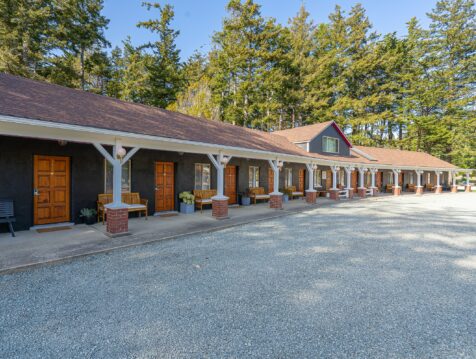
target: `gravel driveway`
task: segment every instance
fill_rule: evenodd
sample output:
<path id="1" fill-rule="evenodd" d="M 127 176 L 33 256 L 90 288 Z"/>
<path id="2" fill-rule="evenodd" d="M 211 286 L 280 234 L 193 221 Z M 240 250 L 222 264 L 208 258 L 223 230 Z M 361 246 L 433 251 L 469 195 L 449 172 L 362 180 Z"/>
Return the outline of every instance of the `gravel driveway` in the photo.
<path id="1" fill-rule="evenodd" d="M 476 358 L 476 194 L 437 195 L 390 197 L 342 203 L 304 213 L 212 233 L 97 255 L 65 264 L 0 276 L 0 358 L 372 358 Z"/>

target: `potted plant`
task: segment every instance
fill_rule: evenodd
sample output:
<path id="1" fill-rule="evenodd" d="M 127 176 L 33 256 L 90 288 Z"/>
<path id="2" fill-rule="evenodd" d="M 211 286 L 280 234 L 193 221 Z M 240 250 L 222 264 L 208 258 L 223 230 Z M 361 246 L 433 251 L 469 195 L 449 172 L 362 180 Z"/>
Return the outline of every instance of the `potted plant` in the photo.
<path id="1" fill-rule="evenodd" d="M 282 197 L 282 201 L 283 203 L 287 203 L 289 199 L 289 196 L 287 192 L 283 190 L 279 190 L 283 193 Z"/>
<path id="2" fill-rule="evenodd" d="M 90 208 L 82 208 L 80 212 L 80 218 L 82 218 L 84 223 L 88 225 L 91 225 L 95 223 L 96 221 L 97 210 Z"/>
<path id="3" fill-rule="evenodd" d="M 195 213 L 194 212 L 194 195 L 187 191 L 185 191 L 179 194 L 179 198 L 181 199 L 180 206 L 180 213 L 187 214 Z"/>
<path id="4" fill-rule="evenodd" d="M 248 193 L 241 193 L 240 195 L 241 201 L 241 205 L 244 206 L 249 206 L 251 204 L 250 195 L 249 197 Z"/>

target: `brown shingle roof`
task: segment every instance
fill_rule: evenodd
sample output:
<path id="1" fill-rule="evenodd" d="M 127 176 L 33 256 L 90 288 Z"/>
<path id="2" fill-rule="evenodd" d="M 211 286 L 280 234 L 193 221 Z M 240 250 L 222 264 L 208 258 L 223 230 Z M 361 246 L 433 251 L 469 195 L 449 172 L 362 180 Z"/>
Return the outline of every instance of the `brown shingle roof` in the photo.
<path id="1" fill-rule="evenodd" d="M 377 161 L 367 161 L 371 163 L 385 164 L 399 166 L 407 166 L 439 168 L 455 168 L 457 167 L 449 163 L 424 152 L 420 152 L 385 148 L 358 146 L 353 146 L 356 148 L 373 157 Z"/>
<path id="2" fill-rule="evenodd" d="M 295 143 L 304 142 L 308 142 L 312 140 L 316 136 L 331 124 L 334 121 L 329 121 L 325 122 L 309 125 L 303 126 L 283 130 L 275 131 L 272 133 L 285 137 L 290 141 Z"/>
<path id="3" fill-rule="evenodd" d="M 196 118 L 178 113 L 134 103 L 127 102 L 78 90 L 6 74 L 0 74 L 0 114 L 65 124 L 77 125 L 148 135 L 250 149 L 305 156 L 306 152 L 283 138 L 264 132 L 231 125 L 222 122 Z"/>

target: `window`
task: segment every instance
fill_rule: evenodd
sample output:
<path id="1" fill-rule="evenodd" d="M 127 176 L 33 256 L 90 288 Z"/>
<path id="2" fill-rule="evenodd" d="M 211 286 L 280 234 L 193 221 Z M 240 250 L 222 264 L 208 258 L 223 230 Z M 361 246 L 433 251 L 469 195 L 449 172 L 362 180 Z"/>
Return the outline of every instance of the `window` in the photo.
<path id="1" fill-rule="evenodd" d="M 318 169 L 317 168 L 314 172 L 314 186 L 315 188 L 322 187 L 322 181 L 321 177 L 322 175 L 322 171 Z"/>
<path id="2" fill-rule="evenodd" d="M 393 184 L 394 174 L 392 172 L 388 172 L 388 184 Z"/>
<path id="3" fill-rule="evenodd" d="M 344 170 L 340 170 L 337 177 L 338 184 L 336 185 L 344 187 L 345 185 L 345 175 Z"/>
<path id="4" fill-rule="evenodd" d="M 202 164 L 196 163 L 195 166 L 195 180 L 194 189 L 201 190 L 209 190 L 210 188 L 210 179 L 211 177 L 210 164 Z"/>
<path id="5" fill-rule="evenodd" d="M 371 174 L 370 172 L 366 172 L 365 175 L 365 187 L 369 188 L 370 186 L 371 188 Z"/>
<path id="6" fill-rule="evenodd" d="M 131 161 L 129 161 L 122 166 L 121 190 L 123 193 L 132 191 L 130 186 L 131 180 Z M 104 188 L 105 193 L 113 193 L 113 166 L 106 160 L 104 160 L 105 164 L 105 190 Z"/>
<path id="7" fill-rule="evenodd" d="M 323 139 L 323 150 L 324 152 L 337 153 L 339 152 L 338 139 L 336 138 L 328 137 L 324 136 Z"/>
<path id="8" fill-rule="evenodd" d="M 431 184 L 431 173 L 427 173 L 427 183 L 430 184 Z"/>
<path id="9" fill-rule="evenodd" d="M 409 175 L 410 175 L 409 178 L 409 182 L 410 184 L 414 184 L 414 179 L 412 171 Z"/>
<path id="10" fill-rule="evenodd" d="M 289 187 L 292 186 L 292 169 L 290 168 L 285 168 L 285 187 Z"/>
<path id="11" fill-rule="evenodd" d="M 259 167 L 255 166 L 250 166 L 249 169 L 249 185 L 248 183 L 249 188 L 252 188 L 259 187 Z"/>

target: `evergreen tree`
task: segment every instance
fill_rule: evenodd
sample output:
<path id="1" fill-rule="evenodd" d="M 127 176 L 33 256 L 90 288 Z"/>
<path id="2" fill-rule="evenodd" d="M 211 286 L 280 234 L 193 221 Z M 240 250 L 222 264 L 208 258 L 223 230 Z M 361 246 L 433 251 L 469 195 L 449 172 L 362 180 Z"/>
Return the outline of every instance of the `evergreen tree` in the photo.
<path id="1" fill-rule="evenodd" d="M 181 72 L 180 52 L 176 47 L 175 41 L 180 31 L 173 30 L 170 25 L 174 17 L 173 7 L 167 4 L 162 7 L 159 3 L 144 3 L 148 10 L 159 9 L 160 18 L 141 22 L 136 26 L 147 29 L 158 36 L 157 41 L 143 45 L 140 49 L 150 50 L 149 59 L 147 63 L 148 77 L 147 90 L 145 98 L 145 103 L 151 105 L 165 108 L 176 100 L 177 93 L 182 89 L 183 83 Z"/>
<path id="2" fill-rule="evenodd" d="M 46 64 L 46 58 L 52 47 L 51 40 L 51 29 L 53 18 L 53 10 L 51 5 L 51 1 L 43 0 L 0 0 L 0 71 L 32 78 L 42 78 L 42 70 Z"/>
<path id="3" fill-rule="evenodd" d="M 79 87 L 84 90 L 90 88 L 92 84 L 87 83 L 87 62 L 89 61 L 89 68 L 92 68 L 92 63 L 102 57 L 101 53 L 105 47 L 111 46 L 105 37 L 104 32 L 109 22 L 101 13 L 103 6 L 103 0 L 75 0 L 63 1 L 55 0 L 55 10 L 56 24 L 54 36 L 57 41 L 57 46 L 64 54 L 65 61 L 61 64 L 61 58 L 55 58 L 57 68 L 56 71 L 64 69 L 64 75 L 66 78 L 70 75 L 74 76 L 65 85 L 75 84 L 75 81 L 79 81 L 79 85 L 73 87 Z M 73 56 L 78 61 L 70 61 Z M 96 59 L 89 59 L 94 56 Z"/>

